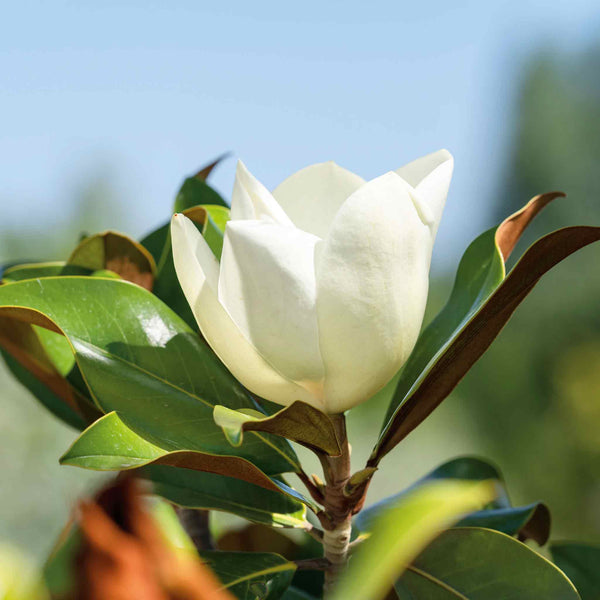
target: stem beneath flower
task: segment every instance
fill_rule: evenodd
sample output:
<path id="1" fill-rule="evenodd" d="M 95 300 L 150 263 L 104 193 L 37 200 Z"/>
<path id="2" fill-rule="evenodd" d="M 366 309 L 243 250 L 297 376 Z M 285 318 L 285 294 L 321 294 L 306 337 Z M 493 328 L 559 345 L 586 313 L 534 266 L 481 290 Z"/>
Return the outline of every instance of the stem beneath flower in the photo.
<path id="1" fill-rule="evenodd" d="M 351 534 L 351 522 L 354 506 L 352 501 L 343 493 L 351 475 L 350 452 L 347 436 L 345 418 L 343 414 L 329 415 L 335 427 L 342 450 L 340 456 L 334 457 L 323 455 L 319 455 L 323 468 L 325 483 L 323 504 L 324 508 L 324 514 L 321 520 L 324 528 L 323 544 L 324 548 L 324 556 L 330 561 L 331 567 L 325 571 L 325 584 L 324 591 L 326 596 L 330 593 L 341 573 L 346 567 L 348 559 L 348 550 Z"/>

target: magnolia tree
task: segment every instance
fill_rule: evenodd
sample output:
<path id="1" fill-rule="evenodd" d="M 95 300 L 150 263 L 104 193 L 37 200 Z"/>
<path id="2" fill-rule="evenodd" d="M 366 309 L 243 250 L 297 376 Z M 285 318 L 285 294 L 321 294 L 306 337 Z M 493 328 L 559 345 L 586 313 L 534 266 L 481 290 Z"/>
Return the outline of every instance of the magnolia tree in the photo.
<path id="1" fill-rule="evenodd" d="M 199 598 L 376 600 L 381 599 L 570 599 L 599 597 L 598 549 L 575 543 L 547 545 L 551 518 L 545 504 L 511 505 L 500 473 L 491 463 L 470 457 L 453 458 L 398 494 L 373 505 L 366 502 L 367 490 L 383 458 L 432 413 L 479 358 L 542 275 L 573 252 L 600 239 L 599 227 L 579 226 L 555 231 L 533 243 L 507 275 L 504 265 L 529 222 L 560 193 L 542 194 L 467 246 L 446 306 L 423 330 L 432 249 L 451 180 L 454 160 L 441 150 L 368 182 L 331 162 L 303 168 L 270 192 L 239 162 L 230 206 L 205 181 L 216 162 L 184 181 L 175 201 L 172 220 L 138 242 L 111 230 L 84 238 L 65 263 L 17 264 L 4 269 L 0 291 L 0 345 L 9 370 L 49 410 L 81 433 L 60 459 L 62 464 L 120 473 L 119 483 L 81 507 L 48 560 L 43 577 L 52 598 Z M 367 464 L 352 465 L 344 413 L 372 397 L 387 385 L 392 399 Z M 215 548 L 209 520 L 211 511 L 230 512 L 252 523 L 240 532 L 224 535 Z M 322 464 L 322 475 L 307 474 L 291 442 L 309 448 Z M 280 534 L 285 529 L 302 532 L 291 537 Z"/>

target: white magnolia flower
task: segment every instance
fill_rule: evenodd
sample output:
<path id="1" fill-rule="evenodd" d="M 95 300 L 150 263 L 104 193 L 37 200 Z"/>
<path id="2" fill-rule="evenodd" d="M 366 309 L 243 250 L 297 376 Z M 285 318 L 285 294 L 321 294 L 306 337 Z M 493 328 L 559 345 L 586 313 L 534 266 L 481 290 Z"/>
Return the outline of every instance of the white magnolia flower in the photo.
<path id="1" fill-rule="evenodd" d="M 407 360 L 419 333 L 426 304 L 431 251 L 452 176 L 453 158 L 443 149 L 368 182 L 332 162 L 310 166 L 292 175 L 271 193 L 239 162 L 220 264 L 192 222 L 180 214 L 172 217 L 173 255 L 179 281 L 207 342 L 237 379 L 256 395 L 286 406 L 299 399 L 329 413 L 339 413 L 366 400 L 383 387 Z"/>

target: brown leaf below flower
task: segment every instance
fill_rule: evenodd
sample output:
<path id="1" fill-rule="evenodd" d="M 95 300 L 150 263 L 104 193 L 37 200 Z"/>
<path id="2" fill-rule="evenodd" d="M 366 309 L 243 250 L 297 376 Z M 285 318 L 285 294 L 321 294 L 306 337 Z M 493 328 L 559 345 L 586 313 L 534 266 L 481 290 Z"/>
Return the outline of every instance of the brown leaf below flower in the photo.
<path id="1" fill-rule="evenodd" d="M 145 510 L 137 482 L 130 478 L 124 478 L 117 483 L 103 490 L 94 501 L 83 502 L 80 506 L 80 524 L 83 540 L 77 561 L 77 599 L 82 600 L 130 600 L 139 598 L 145 600 L 233 600 L 233 596 L 224 589 L 214 574 L 199 560 L 179 555 L 169 546 L 150 514 Z"/>

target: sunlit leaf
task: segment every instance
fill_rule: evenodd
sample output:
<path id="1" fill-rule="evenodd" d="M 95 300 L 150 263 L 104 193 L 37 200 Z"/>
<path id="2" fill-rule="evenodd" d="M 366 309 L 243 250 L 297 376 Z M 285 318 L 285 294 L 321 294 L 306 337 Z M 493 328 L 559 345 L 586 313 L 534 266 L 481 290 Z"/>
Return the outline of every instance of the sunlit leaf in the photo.
<path id="1" fill-rule="evenodd" d="M 99 407 L 105 412 L 117 411 L 129 426 L 147 439 L 168 449 L 177 450 L 184 444 L 187 449 L 218 455 L 238 455 L 252 462 L 269 475 L 299 469 L 297 459 L 287 441 L 265 434 L 251 432 L 240 448 L 233 448 L 212 418 L 214 404 L 226 404 L 234 409 L 258 407 L 212 352 L 178 317 L 154 296 L 138 286 L 119 280 L 74 277 L 30 280 L 0 287 L 0 310 L 8 310 L 12 320 L 40 326 L 66 336 L 71 346 L 80 369 Z"/>
<path id="2" fill-rule="evenodd" d="M 258 512 L 260 522 L 274 522 L 273 518 L 268 515 L 261 503 L 270 506 L 272 512 L 294 514 L 293 521 L 297 524 L 297 514 L 303 514 L 302 503 L 316 510 L 316 506 L 297 492 L 280 481 L 268 476 L 249 461 L 236 456 L 221 456 L 183 449 L 168 450 L 150 442 L 127 427 L 116 413 L 110 413 L 97 421 L 82 433 L 60 460 L 62 464 L 97 470 L 108 470 L 123 471 L 149 465 L 162 465 L 175 467 L 182 472 L 170 477 L 178 480 L 181 487 L 189 480 L 188 498 L 195 498 L 193 507 L 225 510 L 247 518 L 250 513 Z M 203 492 L 207 505 L 199 505 L 199 489 Z M 147 470 L 143 473 L 156 473 L 161 476 L 172 471 Z M 207 472 L 206 477 L 185 472 L 190 470 Z M 285 496 L 278 500 L 277 495 Z M 303 526 L 307 525 L 302 517 Z"/>

